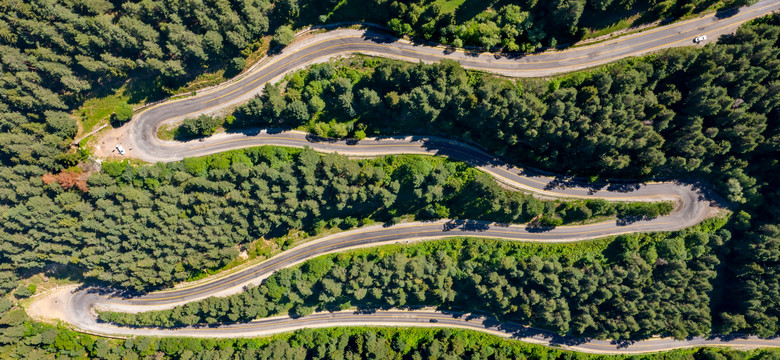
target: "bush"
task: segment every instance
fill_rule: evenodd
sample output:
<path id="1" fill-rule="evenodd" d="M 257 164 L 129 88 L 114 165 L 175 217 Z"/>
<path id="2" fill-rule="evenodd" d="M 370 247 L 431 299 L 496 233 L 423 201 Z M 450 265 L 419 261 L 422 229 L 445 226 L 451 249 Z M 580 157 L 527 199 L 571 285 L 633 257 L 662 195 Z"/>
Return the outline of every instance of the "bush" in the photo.
<path id="1" fill-rule="evenodd" d="M 537 219 L 537 224 L 542 227 L 554 228 L 563 224 L 563 220 L 561 218 L 552 216 L 544 215 Z"/>
<path id="2" fill-rule="evenodd" d="M 362 140 L 366 138 L 366 135 L 365 131 L 361 130 L 358 130 L 354 132 L 354 138 L 357 140 Z"/>
<path id="3" fill-rule="evenodd" d="M 222 119 L 213 117 L 206 115 L 202 115 L 196 118 L 188 118 L 183 121 L 179 129 L 178 135 L 183 138 L 194 137 L 211 136 L 222 123 Z"/>
<path id="4" fill-rule="evenodd" d="M 121 102 L 116 106 L 113 116 L 112 114 L 113 121 L 119 123 L 123 123 L 128 121 L 132 118 L 133 114 L 133 108 L 126 102 Z"/>
<path id="5" fill-rule="evenodd" d="M 284 47 L 290 44 L 294 40 L 295 34 L 292 29 L 288 26 L 280 26 L 275 32 L 273 38 L 273 42 L 278 45 Z"/>
<path id="6" fill-rule="evenodd" d="M 341 225 L 341 228 L 347 230 L 345 229 L 350 229 L 358 226 L 359 225 L 359 221 L 355 218 L 350 216 L 351 217 L 346 217 Z"/>
<path id="7" fill-rule="evenodd" d="M 15 291 L 14 294 L 17 298 L 27 298 L 33 295 L 37 289 L 35 284 L 31 284 L 26 287 L 22 287 Z"/>
<path id="8" fill-rule="evenodd" d="M 246 65 L 246 61 L 244 58 L 240 57 L 234 57 L 230 62 L 229 68 L 227 69 L 228 73 L 228 76 L 232 76 L 240 74 L 242 72 Z"/>
<path id="9" fill-rule="evenodd" d="M 666 202 L 652 203 L 638 203 L 620 204 L 618 208 L 618 217 L 623 218 L 650 219 L 655 218 L 661 215 L 668 215 L 674 208 L 674 203 L 667 201 Z"/>

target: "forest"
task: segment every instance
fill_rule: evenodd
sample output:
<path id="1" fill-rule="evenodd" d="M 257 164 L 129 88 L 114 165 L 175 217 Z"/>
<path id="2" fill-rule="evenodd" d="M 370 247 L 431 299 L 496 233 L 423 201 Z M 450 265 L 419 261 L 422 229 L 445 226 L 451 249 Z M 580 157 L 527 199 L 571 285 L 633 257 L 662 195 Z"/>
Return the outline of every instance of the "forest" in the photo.
<path id="1" fill-rule="evenodd" d="M 97 337 L 42 323 L 30 322 L 22 310 L 8 311 L 0 301 L 0 358 L 14 360 L 30 360 L 58 358 L 69 359 L 94 359 L 117 360 L 154 359 L 208 360 L 215 359 L 272 359 L 276 360 L 311 359 L 401 359 L 405 360 L 465 358 L 495 360 L 526 358 L 533 359 L 568 360 L 773 360 L 780 356 L 777 349 L 762 349 L 743 351 L 720 348 L 699 348 L 675 350 L 658 354 L 613 356 L 587 354 L 520 342 L 491 335 L 466 330 L 424 328 L 364 328 L 360 327 L 340 328 L 307 329 L 265 338 L 219 339 L 136 337 L 123 340 Z"/>
<path id="2" fill-rule="evenodd" d="M 463 0 L 377 0 L 361 1 L 355 0 L 333 1 L 282 0 L 277 3 L 286 9 L 278 15 L 289 15 L 289 21 L 298 26 L 321 23 L 364 21 L 385 25 L 397 35 L 408 35 L 418 39 L 442 43 L 458 47 L 468 46 L 494 50 L 532 52 L 560 45 L 571 44 L 584 38 L 591 32 L 609 28 L 626 21 L 634 21 L 636 25 L 658 21 L 667 22 L 701 12 L 715 5 L 720 8 L 755 3 L 755 0 L 724 1 L 720 2 L 701 0 L 688 1 L 672 0 L 582 0 L 518 1 L 496 0 L 489 1 Z"/>
<path id="3" fill-rule="evenodd" d="M 238 244 L 300 228 L 313 233 L 330 226 L 348 228 L 362 223 L 368 204 L 378 221 L 394 221 L 406 215 L 425 217 L 488 215 L 497 221 L 518 221 L 543 212 L 563 220 L 577 213 L 595 217 L 600 203 L 545 204 L 520 194 L 507 192 L 485 177 L 447 162 L 423 159 L 407 166 L 408 178 L 388 165 L 317 155 L 316 170 L 346 176 L 331 184 L 289 174 L 313 168 L 289 150 L 264 148 L 175 163 L 142 166 L 107 162 L 100 174 L 76 165 L 90 157 L 87 149 L 68 150 L 80 126 L 70 112 L 87 99 L 110 92 L 127 81 L 133 104 L 159 99 L 202 72 L 228 67 L 228 75 L 244 69 L 246 56 L 263 47 L 264 35 L 283 45 L 297 21 L 374 20 L 425 38 L 422 11 L 438 12 L 429 2 L 360 2 L 359 17 L 342 12 L 353 2 L 295 1 L 142 2 L 11 0 L 0 3 L 0 186 L 0 295 L 15 293 L 22 297 L 35 290 L 16 286 L 19 279 L 45 270 L 53 275 L 75 268 L 85 279 L 141 291 L 183 281 L 205 268 L 217 268 L 238 255 Z M 270 124 L 265 114 L 278 114 L 286 127 L 311 126 L 314 131 L 334 136 L 427 133 L 461 136 L 521 164 L 584 176 L 643 178 L 686 178 L 711 182 L 730 200 L 741 205 L 728 227 L 734 239 L 718 250 L 722 255 L 714 290 L 731 294 L 728 302 L 712 297 L 712 325 L 720 332 L 742 331 L 768 335 L 777 333 L 780 314 L 780 239 L 777 176 L 780 142 L 780 71 L 778 59 L 780 17 L 775 16 L 744 26 L 737 35 L 700 50 L 679 49 L 548 80 L 512 81 L 464 71 L 454 64 L 410 65 L 381 61 L 358 71 L 323 67 L 297 75 L 284 86 L 272 86 L 237 115 L 234 126 Z M 456 44 L 533 47 L 576 39 L 582 33 L 554 34 L 542 22 L 548 12 L 569 5 L 579 21 L 598 16 L 597 3 L 610 13 L 629 2 L 560 0 L 518 8 L 496 3 L 495 11 L 480 11 L 452 23 L 442 8 L 431 39 Z M 32 334 L 19 348 L 48 349 L 57 333 L 33 330 L 42 324 L 21 322 L 18 310 L 2 316 L 3 337 Z M 707 2 L 653 2 L 657 16 L 682 15 L 707 6 Z M 458 188 L 481 195 L 480 202 L 465 204 L 453 201 Z M 396 11 L 391 14 L 360 11 L 368 6 Z M 396 182 L 407 195 L 387 196 Z M 403 203 L 416 191 L 428 196 Z M 527 37 L 538 28 L 546 37 Z M 116 114 L 128 120 L 126 105 Z M 588 25 L 573 20 L 570 29 Z M 17 309 L 11 302 L 0 308 Z"/>
<path id="4" fill-rule="evenodd" d="M 325 256 L 309 260 L 298 267 L 284 269 L 270 276 L 263 284 L 236 295 L 193 302 L 169 310 L 135 313 L 101 312 L 101 320 L 125 325 L 171 327 L 241 322 L 288 313 L 293 316 L 304 316 L 313 312 L 351 309 L 402 308 L 421 305 L 434 305 L 443 310 L 483 313 L 503 321 L 513 321 L 565 335 L 615 339 L 640 339 L 660 334 L 682 339 L 692 336 L 709 334 L 711 326 L 708 294 L 718 261 L 716 249 L 731 238 L 730 232 L 719 229 L 725 221 L 717 220 L 677 233 L 619 236 L 605 248 L 581 252 L 565 251 L 542 258 L 522 245 L 487 239 L 454 239 L 390 249 L 383 248 Z M 564 250 L 573 245 L 560 245 Z"/>
<path id="5" fill-rule="evenodd" d="M 546 81 L 533 79 L 512 81 L 487 74 L 466 71 L 455 62 L 445 60 L 437 64 L 414 64 L 374 58 L 359 58 L 332 64 L 321 64 L 291 75 L 284 83 L 267 85 L 265 92 L 237 110 L 225 125 L 229 129 L 249 126 L 302 127 L 322 136 L 360 138 L 367 135 L 414 134 L 422 133 L 448 136 L 476 142 L 495 153 L 521 163 L 570 174 L 625 178 L 709 177 L 731 201 L 757 203 L 761 184 L 751 172 L 767 170 L 761 161 L 749 161 L 767 156 L 777 133 L 776 119 L 778 83 L 777 60 L 778 17 L 773 17 L 771 23 L 742 29 L 738 35 L 703 49 L 672 49 L 640 59 L 629 59 L 591 71 L 583 71 Z"/>
<path id="6" fill-rule="evenodd" d="M 778 333 L 780 310 L 780 231 L 777 224 L 780 213 L 777 171 L 780 159 L 780 15 L 760 19 L 740 28 L 738 32 L 702 49 L 673 49 L 547 80 L 533 79 L 512 81 L 491 75 L 465 71 L 457 63 L 444 61 L 438 64 L 411 64 L 368 58 L 321 65 L 290 75 L 283 84 L 268 85 L 264 93 L 236 111 L 226 129 L 254 126 L 303 128 L 320 135 L 357 138 L 381 134 L 433 134 L 475 142 L 512 161 L 544 169 L 593 178 L 685 179 L 708 182 L 734 206 L 737 215 L 732 229 L 736 238 L 725 257 L 720 286 L 732 287 L 739 301 L 717 301 L 715 308 L 722 332 L 743 329 L 768 335 Z"/>
<path id="7" fill-rule="evenodd" d="M 493 178 L 462 163 L 427 156 L 392 156 L 360 161 L 333 154 L 322 155 L 310 149 L 258 147 L 165 164 L 135 166 L 127 162 L 105 161 L 101 171 L 82 180 L 38 173 L 40 187 L 31 189 L 26 202 L 0 214 L 4 224 L 0 234 L 3 244 L 0 250 L 6 265 L 18 273 L 39 271 L 49 264 L 76 267 L 90 280 L 139 291 L 171 286 L 204 270 L 218 268 L 237 258 L 239 245 L 247 249 L 257 240 L 265 246 L 253 246 L 256 255 L 264 255 L 290 245 L 283 236 L 293 231 L 304 230 L 313 236 L 328 228 L 348 229 L 376 221 L 393 223 L 409 217 L 419 220 L 450 218 L 522 223 L 538 218 L 556 225 L 617 216 L 660 215 L 672 210 L 672 203 L 632 204 L 598 201 L 541 201 L 527 194 L 501 188 Z M 21 179 L 21 174 L 8 173 L 8 180 Z"/>

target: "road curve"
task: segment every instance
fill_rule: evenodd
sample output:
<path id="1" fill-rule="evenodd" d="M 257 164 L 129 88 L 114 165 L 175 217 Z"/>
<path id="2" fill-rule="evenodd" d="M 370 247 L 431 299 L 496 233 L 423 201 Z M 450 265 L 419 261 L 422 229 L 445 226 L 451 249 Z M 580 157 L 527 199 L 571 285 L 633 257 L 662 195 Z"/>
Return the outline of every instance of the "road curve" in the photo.
<path id="1" fill-rule="evenodd" d="M 736 348 L 780 347 L 780 337 L 765 339 L 754 336 L 729 336 L 693 337 L 684 340 L 662 337 L 654 337 L 646 340 L 617 342 L 609 340 L 588 339 L 568 337 L 510 322 L 501 322 L 480 315 L 428 310 L 393 310 L 359 311 L 349 310 L 345 311 L 316 313 L 308 316 L 297 318 L 281 316 L 216 327 L 193 327 L 169 329 L 127 328 L 97 322 L 93 317 L 87 316 L 88 321 L 77 324 L 83 329 L 102 334 L 120 336 L 176 336 L 218 338 L 252 337 L 263 336 L 306 328 L 317 328 L 343 326 L 448 327 L 480 331 L 504 337 L 541 345 L 556 346 L 569 350 L 592 353 L 613 354 L 635 354 L 670 350 L 681 348 L 703 346 L 725 346 Z M 95 294 L 81 291 L 75 294 L 75 301 L 84 301 Z"/>
<path id="2" fill-rule="evenodd" d="M 122 298 L 111 292 L 93 288 L 70 292 L 58 302 L 65 321 L 80 329 L 103 334 L 203 336 L 254 336 L 304 327 L 350 325 L 419 325 L 452 326 L 494 332 L 532 342 L 563 345 L 575 350 L 595 352 L 645 352 L 700 345 L 755 346 L 779 346 L 777 339 L 693 339 L 682 341 L 667 339 L 652 339 L 625 346 L 597 340 L 562 338 L 512 324 L 499 324 L 486 319 L 467 319 L 456 314 L 398 311 L 357 314 L 347 312 L 318 314 L 296 319 L 283 318 L 263 319 L 252 323 L 229 325 L 212 328 L 168 330 L 125 328 L 97 322 L 94 310 L 100 308 L 131 312 L 166 308 L 216 295 L 223 295 L 240 291 L 248 284 L 257 283 L 275 271 L 323 254 L 369 245 L 455 236 L 489 237 L 520 241 L 576 241 L 633 232 L 666 231 L 681 229 L 697 224 L 712 213 L 713 209 L 705 193 L 689 184 L 671 183 L 590 185 L 567 179 L 541 176 L 506 164 L 475 147 L 444 139 L 428 137 L 398 137 L 364 140 L 357 142 L 323 140 L 295 131 L 250 131 L 213 136 L 207 139 L 183 143 L 159 140 L 156 135 L 159 126 L 190 116 L 218 111 L 245 101 L 259 92 L 262 85 L 294 70 L 325 58 L 357 52 L 408 60 L 429 62 L 447 58 L 458 61 L 465 67 L 515 76 L 536 76 L 579 69 L 666 47 L 687 45 L 695 35 L 726 33 L 745 21 L 780 9 L 780 0 L 763 0 L 726 18 L 709 15 L 595 45 L 556 52 L 512 57 L 467 53 L 417 45 L 370 31 L 342 30 L 315 35 L 292 46 L 242 78 L 195 97 L 168 102 L 151 107 L 140 113 L 126 126 L 125 147 L 130 148 L 129 155 L 151 162 L 176 160 L 250 146 L 267 145 L 310 147 L 321 152 L 334 152 L 356 156 L 375 156 L 393 154 L 419 154 L 440 155 L 466 162 L 490 174 L 506 185 L 550 197 L 601 198 L 613 201 L 648 201 L 673 200 L 678 204 L 672 214 L 651 220 L 626 224 L 610 221 L 580 226 L 565 226 L 541 232 L 521 226 L 447 220 L 434 222 L 405 224 L 388 227 L 376 226 L 346 232 L 303 244 L 254 266 L 195 287 L 154 293 L 138 297 Z"/>
<path id="3" fill-rule="evenodd" d="M 780 10 L 780 0 L 763 0 L 726 17 L 712 14 L 592 45 L 572 48 L 567 50 L 525 55 L 476 54 L 439 47 L 433 47 L 411 43 L 386 34 L 368 30 L 339 30 L 311 35 L 285 49 L 281 54 L 268 58 L 266 63 L 240 78 L 193 97 L 167 102 L 150 107 L 138 114 L 125 128 L 127 136 L 124 146 L 132 156 L 150 162 L 179 160 L 187 156 L 202 155 L 250 145 L 251 134 L 231 134 L 207 139 L 199 143 L 181 143 L 157 139 L 157 130 L 161 124 L 173 122 L 203 113 L 214 113 L 244 102 L 261 91 L 264 84 L 312 63 L 335 56 L 362 53 L 413 61 L 435 62 L 444 59 L 456 60 L 466 68 L 493 72 L 511 76 L 539 76 L 565 72 L 590 67 L 668 47 L 693 45 L 692 38 L 707 33 L 713 41 L 717 35 L 734 31 L 737 26 L 751 19 Z M 223 143 L 235 139 L 230 145 Z"/>

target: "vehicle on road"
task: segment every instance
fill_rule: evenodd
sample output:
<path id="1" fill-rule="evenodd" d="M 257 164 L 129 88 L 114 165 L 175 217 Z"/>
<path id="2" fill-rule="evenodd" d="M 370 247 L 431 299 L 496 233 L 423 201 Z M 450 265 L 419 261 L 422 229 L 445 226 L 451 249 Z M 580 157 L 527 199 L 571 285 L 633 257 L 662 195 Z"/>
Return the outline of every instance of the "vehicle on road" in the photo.
<path id="1" fill-rule="evenodd" d="M 694 38 L 693 41 L 696 43 L 700 43 L 707 40 L 707 36 L 706 35 L 702 35 Z"/>
<path id="2" fill-rule="evenodd" d="M 429 322 L 432 323 L 437 323 L 439 322 L 438 319 L 429 319 Z"/>

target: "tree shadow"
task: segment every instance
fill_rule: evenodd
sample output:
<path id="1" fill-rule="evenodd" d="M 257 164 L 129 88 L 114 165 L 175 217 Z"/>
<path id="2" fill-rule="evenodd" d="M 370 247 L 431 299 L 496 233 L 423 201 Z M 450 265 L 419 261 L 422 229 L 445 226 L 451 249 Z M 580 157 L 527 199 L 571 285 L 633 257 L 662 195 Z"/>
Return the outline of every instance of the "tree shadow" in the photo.
<path id="1" fill-rule="evenodd" d="M 451 220 L 443 224 L 442 230 L 446 232 L 451 231 L 458 229 L 464 232 L 482 232 L 490 230 L 491 224 L 487 222 L 475 220 L 465 220 L 458 219 L 454 220 Z"/>
<path id="2" fill-rule="evenodd" d="M 575 188 L 587 189 L 591 195 L 611 185 L 610 183 L 592 182 L 588 182 L 583 179 L 567 176 L 559 175 L 555 175 L 551 181 L 545 186 L 545 190 Z"/>
<path id="3" fill-rule="evenodd" d="M 381 31 L 373 29 L 365 32 L 362 38 L 373 42 L 379 44 L 388 44 L 396 42 L 399 38 L 395 35 L 388 32 L 381 32 Z"/>
<path id="4" fill-rule="evenodd" d="M 530 223 L 526 225 L 525 230 L 529 233 L 541 233 L 548 232 L 556 228 L 554 227 L 556 226 L 549 226 L 538 224 Z"/>
<path id="5" fill-rule="evenodd" d="M 456 23 L 461 24 L 467 21 L 472 19 L 482 12 L 483 12 L 490 8 L 493 4 L 497 2 L 496 0 L 490 0 L 486 1 L 482 0 L 465 0 L 456 10 L 454 14 L 455 20 Z"/>
<path id="6" fill-rule="evenodd" d="M 527 326 L 486 315 L 475 313 L 470 313 L 466 314 L 458 312 L 442 310 L 441 313 L 454 317 L 452 318 L 468 321 L 481 321 L 486 330 L 500 331 L 508 334 L 513 338 L 517 339 L 537 337 L 541 337 L 549 341 L 554 345 L 566 345 L 571 346 L 584 344 L 591 340 L 586 337 L 581 337 L 562 335 L 546 330 Z"/>
<path id="7" fill-rule="evenodd" d="M 736 7 L 731 7 L 733 8 L 718 9 L 715 14 L 715 18 L 719 20 L 725 19 L 736 15 L 740 13 L 740 8 Z"/>
<path id="8" fill-rule="evenodd" d="M 657 216 L 640 215 L 628 214 L 617 214 L 616 225 L 619 226 L 626 226 L 642 221 L 650 221 L 659 217 Z"/>

